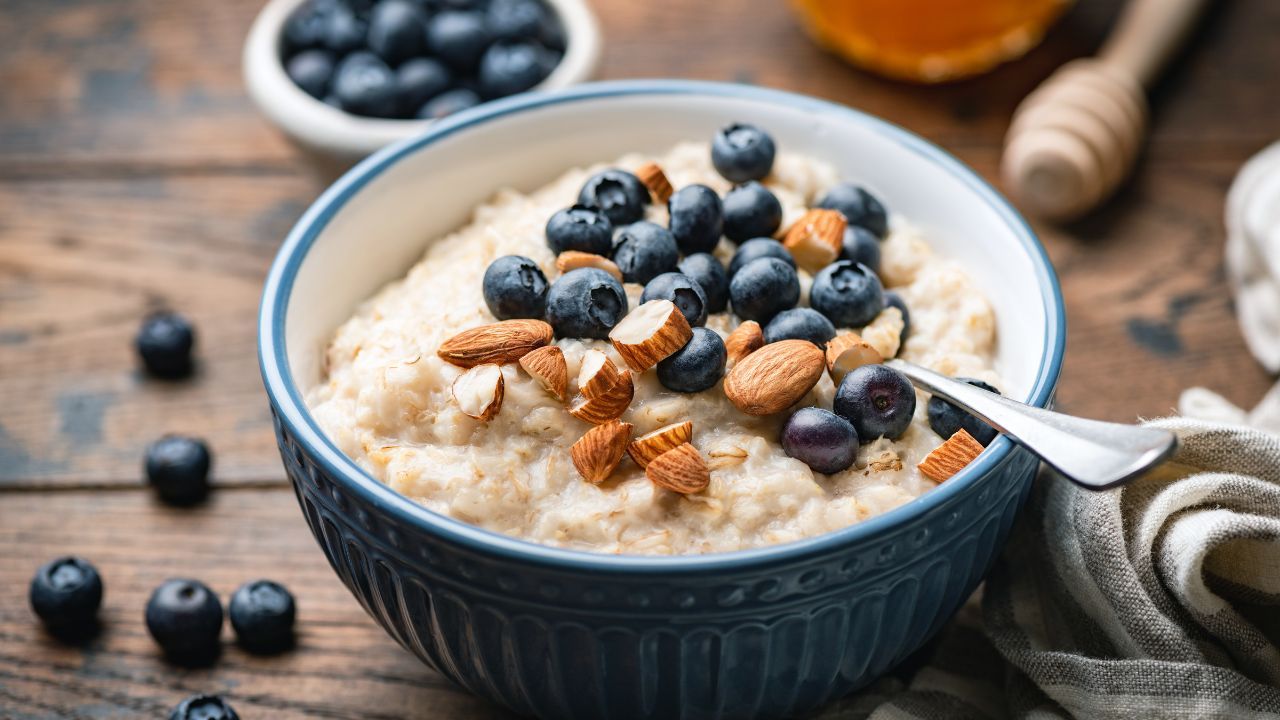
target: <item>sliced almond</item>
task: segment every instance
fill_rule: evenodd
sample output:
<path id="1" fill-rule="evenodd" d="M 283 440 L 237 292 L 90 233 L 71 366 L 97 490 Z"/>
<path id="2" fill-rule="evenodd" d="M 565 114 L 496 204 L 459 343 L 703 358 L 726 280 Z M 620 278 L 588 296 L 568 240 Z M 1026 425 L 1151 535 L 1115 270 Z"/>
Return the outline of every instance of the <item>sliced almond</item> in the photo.
<path id="1" fill-rule="evenodd" d="M 943 482 L 956 474 L 982 453 L 984 447 L 964 429 L 960 429 L 947 440 L 927 455 L 917 466 L 921 474 L 939 483 Z"/>
<path id="2" fill-rule="evenodd" d="M 641 436 L 630 443 L 627 450 L 631 458 L 641 467 L 646 467 L 653 459 L 666 452 L 692 440 L 692 424 L 689 420 L 663 427 Z"/>
<path id="3" fill-rule="evenodd" d="M 583 421 L 598 425 L 619 418 L 629 406 L 634 394 L 634 384 L 629 372 L 622 371 L 621 380 L 602 394 L 592 397 L 579 394 L 569 407 L 570 414 Z"/>
<path id="4" fill-rule="evenodd" d="M 750 415 L 768 415 L 782 411 L 799 401 L 816 385 L 825 367 L 823 352 L 808 340 L 788 339 L 766 345 L 738 362 L 725 376 L 724 391 L 729 400 L 741 411 Z"/>
<path id="5" fill-rule="evenodd" d="M 572 270 L 583 268 L 594 268 L 603 270 L 611 275 L 621 283 L 623 279 L 623 275 L 620 269 L 612 260 L 600 255 L 579 251 L 570 250 L 560 253 L 557 257 L 555 263 L 558 270 L 562 273 L 566 273 Z"/>
<path id="6" fill-rule="evenodd" d="M 594 484 L 599 484 L 610 476 L 622 459 L 632 432 L 632 424 L 612 420 L 592 428 L 573 444 L 570 451 L 571 458 L 575 467 L 585 480 Z"/>
<path id="7" fill-rule="evenodd" d="M 594 398 L 604 394 L 623 381 L 625 375 L 629 378 L 629 374 L 619 368 L 606 353 L 597 349 L 589 349 L 584 354 L 580 367 L 578 378 L 578 392 L 587 398 Z"/>
<path id="8" fill-rule="evenodd" d="M 897 452 L 890 448 L 885 448 L 874 456 L 869 459 L 867 465 L 868 470 L 872 472 L 893 471 L 899 471 L 903 469 L 903 464 L 900 457 Z"/>
<path id="9" fill-rule="evenodd" d="M 841 334 L 827 343 L 826 352 L 826 365 L 832 381 L 838 386 L 848 372 L 865 365 L 880 364 L 885 360 L 876 349 L 855 333 L 850 332 Z"/>
<path id="10" fill-rule="evenodd" d="M 725 342 L 728 359 L 731 363 L 735 363 L 765 345 L 762 329 L 759 323 L 755 321 L 749 320 L 742 323 L 727 336 Z"/>
<path id="11" fill-rule="evenodd" d="M 563 403 L 567 398 L 567 388 L 568 380 L 566 360 L 560 346 L 549 345 L 531 351 L 519 359 L 519 365 L 547 391 Z"/>
<path id="12" fill-rule="evenodd" d="M 689 443 L 685 443 L 663 453 L 651 461 L 646 467 L 646 477 L 656 485 L 665 489 L 682 494 L 696 493 L 706 488 L 710 480 L 710 472 L 701 454 Z"/>
<path id="13" fill-rule="evenodd" d="M 505 384 L 500 365 L 494 364 L 482 364 L 471 368 L 459 375 L 452 384 L 452 395 L 459 408 L 464 414 L 481 421 L 489 421 L 499 412 L 503 401 Z"/>
<path id="14" fill-rule="evenodd" d="M 519 319 L 503 321 L 466 330 L 445 341 L 436 352 L 440 358 L 456 366 L 468 368 L 487 363 L 507 363 L 516 361 L 534 349 L 547 345 L 552 341 L 553 333 L 551 326 L 541 320 Z"/>
<path id="15" fill-rule="evenodd" d="M 659 299 L 644 303 L 624 317 L 608 334 L 615 348 L 629 367 L 636 372 L 643 372 L 682 348 L 692 338 L 692 329 L 680 309 L 671 300 Z"/>
<path id="16" fill-rule="evenodd" d="M 669 180 L 659 165 L 651 161 L 638 168 L 635 174 L 648 189 L 659 204 L 666 204 L 672 194 L 673 188 Z"/>
<path id="17" fill-rule="evenodd" d="M 839 211 L 826 209 L 810 209 L 793 224 L 784 237 L 783 244 L 791 253 L 799 266 L 811 273 L 815 273 L 835 260 L 841 251 L 844 232 L 847 224 L 845 218 Z"/>

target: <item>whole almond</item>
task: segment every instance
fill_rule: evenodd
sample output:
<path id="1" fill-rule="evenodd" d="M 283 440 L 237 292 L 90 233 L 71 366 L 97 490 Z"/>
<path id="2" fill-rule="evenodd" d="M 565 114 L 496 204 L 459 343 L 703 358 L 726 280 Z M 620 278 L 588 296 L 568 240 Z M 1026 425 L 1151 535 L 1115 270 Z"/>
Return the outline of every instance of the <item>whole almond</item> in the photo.
<path id="1" fill-rule="evenodd" d="M 692 424 L 690 420 L 665 426 L 637 438 L 628 445 L 628 454 L 641 468 L 646 467 L 654 459 L 665 452 L 685 443 L 691 442 L 692 436 Z"/>
<path id="2" fill-rule="evenodd" d="M 764 341 L 762 329 L 759 323 L 755 321 L 749 320 L 743 322 L 728 335 L 725 342 L 728 359 L 731 363 L 736 363 L 753 352 L 764 346 Z"/>
<path id="3" fill-rule="evenodd" d="M 664 172 L 658 164 L 652 162 L 648 162 L 638 168 L 635 174 L 649 190 L 657 202 L 661 204 L 667 203 L 673 193 L 673 187 Z"/>
<path id="4" fill-rule="evenodd" d="M 620 463 L 632 433 L 632 425 L 614 420 L 589 429 L 571 448 L 570 453 L 573 464 L 586 481 L 597 484 L 608 478 Z"/>
<path id="5" fill-rule="evenodd" d="M 552 327 L 541 320 L 519 319 L 503 321 L 466 330 L 446 340 L 437 351 L 438 356 L 447 362 L 460 367 L 468 368 L 487 363 L 503 364 L 517 361 L 526 354 L 551 342 L 553 335 Z"/>
<path id="6" fill-rule="evenodd" d="M 608 334 L 615 348 L 629 367 L 636 372 L 643 372 L 682 348 L 692 338 L 692 329 L 680 309 L 671 300 L 657 299 L 645 303 L 626 315 Z"/>
<path id="7" fill-rule="evenodd" d="M 578 395 L 571 404 L 568 411 L 575 418 L 594 424 L 599 425 L 618 418 L 627 410 L 633 398 L 634 392 L 634 385 L 630 372 L 622 371 L 622 380 L 603 393 L 594 397 Z"/>
<path id="8" fill-rule="evenodd" d="M 568 382 L 567 365 L 563 352 L 559 346 L 548 345 L 529 352 L 518 360 L 519 365 L 547 391 L 563 403 L 567 398 L 567 388 Z"/>
<path id="9" fill-rule="evenodd" d="M 834 383 L 839 385 L 847 373 L 861 366 L 883 363 L 883 358 L 877 350 L 855 333 L 850 332 L 841 334 L 829 341 L 825 353 L 828 372 Z"/>
<path id="10" fill-rule="evenodd" d="M 579 251 L 571 250 L 560 253 L 557 257 L 555 263 L 558 270 L 562 273 L 585 267 L 601 269 L 608 273 L 620 282 L 624 279 L 621 270 L 612 260 L 600 255 Z"/>
<path id="11" fill-rule="evenodd" d="M 647 478 L 656 485 L 665 489 L 682 494 L 696 493 L 706 488 L 710 479 L 710 472 L 704 459 L 692 444 L 684 443 L 656 457 L 645 468 Z"/>
<path id="12" fill-rule="evenodd" d="M 814 274 L 836 259 L 842 248 L 843 237 L 847 223 L 843 215 L 837 210 L 821 209 L 810 209 L 786 233 L 783 244 L 789 250 L 800 267 Z"/>
<path id="13" fill-rule="evenodd" d="M 981 454 L 985 448 L 964 429 L 960 429 L 947 440 L 927 455 L 917 466 L 921 474 L 939 483 L 951 478 Z"/>
<path id="14" fill-rule="evenodd" d="M 505 384 L 500 365 L 494 364 L 482 364 L 469 369 L 459 375 L 452 384 L 451 393 L 460 410 L 465 414 L 477 420 L 487 421 L 496 416 L 502 406 Z"/>
<path id="15" fill-rule="evenodd" d="M 741 411 L 750 415 L 768 415 L 785 410 L 800 400 L 816 385 L 825 368 L 823 351 L 807 340 L 788 339 L 766 345 L 738 362 L 725 376 L 724 391 L 729 400 Z"/>

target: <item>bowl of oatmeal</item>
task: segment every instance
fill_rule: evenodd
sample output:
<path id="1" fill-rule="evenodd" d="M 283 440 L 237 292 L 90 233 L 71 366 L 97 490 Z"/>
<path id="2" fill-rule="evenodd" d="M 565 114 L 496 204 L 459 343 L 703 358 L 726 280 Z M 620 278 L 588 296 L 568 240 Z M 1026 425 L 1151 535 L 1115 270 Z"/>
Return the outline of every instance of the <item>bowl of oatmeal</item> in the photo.
<path id="1" fill-rule="evenodd" d="M 899 128 L 838 105 L 780 92 L 724 84 L 656 81 L 597 84 L 555 94 L 501 101 L 440 121 L 426 134 L 370 157 L 324 194 L 291 232 L 268 278 L 261 315 L 260 360 L 285 463 L 308 523 L 341 579 L 397 641 L 455 682 L 517 711 L 547 717 L 768 717 L 803 713 L 869 682 L 924 643 L 970 594 L 999 550 L 1037 467 L 1031 455 L 897 382 L 880 360 L 896 355 L 1043 407 L 1050 401 L 1063 349 L 1062 305 L 1052 268 L 1031 231 L 996 193 L 949 155 Z"/>

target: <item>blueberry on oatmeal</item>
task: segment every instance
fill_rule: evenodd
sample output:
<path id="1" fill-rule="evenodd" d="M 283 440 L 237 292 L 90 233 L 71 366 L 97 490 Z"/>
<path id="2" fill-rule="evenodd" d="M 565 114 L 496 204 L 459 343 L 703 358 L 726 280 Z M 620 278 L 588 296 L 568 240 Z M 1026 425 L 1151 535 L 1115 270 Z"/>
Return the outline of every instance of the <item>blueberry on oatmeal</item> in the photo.
<path id="1" fill-rule="evenodd" d="M 820 313 L 810 308 L 795 308 L 779 312 L 763 329 L 765 344 L 787 339 L 799 339 L 808 340 L 824 350 L 826 345 L 836 334 L 836 329 L 828 319 Z"/>
<path id="2" fill-rule="evenodd" d="M 779 229 L 782 218 L 782 207 L 776 196 L 763 185 L 755 181 L 750 181 L 732 188 L 723 198 L 724 220 L 724 234 L 737 243 L 754 237 L 770 236 Z"/>
<path id="3" fill-rule="evenodd" d="M 863 444 L 868 443 L 880 437 L 896 440 L 902 437 L 909 428 L 916 404 L 915 390 L 908 379 L 900 372 L 884 365 L 875 364 L 858 367 L 847 374 L 837 389 L 833 404 L 834 412 L 851 422 Z"/>
<path id="4" fill-rule="evenodd" d="M 843 236 L 839 259 L 847 260 L 867 266 L 874 272 L 879 273 L 881 266 L 881 255 L 880 240 L 866 228 L 851 224 L 846 226 Z"/>
<path id="5" fill-rule="evenodd" d="M 989 445 L 999 433 L 993 427 L 943 398 L 936 396 L 931 396 L 927 404 L 927 411 L 930 428 L 943 439 L 947 439 L 960 430 L 965 430 L 975 439 L 984 446 Z M 988 383 L 977 379 L 958 377 L 956 380 L 999 395 L 999 390 Z"/>
<path id="6" fill-rule="evenodd" d="M 618 323 L 627 312 L 628 304 L 626 295 L 621 284 L 607 272 L 594 268 L 581 268 L 565 273 L 553 283 L 547 295 L 546 321 L 552 326 L 556 337 L 607 339 L 609 331 Z"/>
<path id="7" fill-rule="evenodd" d="M 787 421 L 781 431 L 780 444 L 787 455 L 803 462 L 816 472 L 824 474 L 833 474 L 848 469 L 855 461 L 859 444 L 857 432 L 848 420 L 824 409 L 812 407 L 798 409 Z"/>
<path id="8" fill-rule="evenodd" d="M 660 383 L 668 389 L 685 393 L 699 392 L 713 387 L 723 376 L 727 360 L 726 346 L 718 333 L 705 327 L 695 327 L 691 338 L 685 346 L 657 364 L 657 375 Z"/>
<path id="9" fill-rule="evenodd" d="M 622 229 L 616 237 L 613 260 L 621 271 L 626 282 L 646 284 L 659 275 L 676 269 L 679 259 L 679 251 L 674 239 L 668 230 L 654 223 L 644 221 L 634 223 Z"/>
<path id="10" fill-rule="evenodd" d="M 728 269 L 728 275 L 730 279 L 744 266 L 751 261 L 765 257 L 772 257 L 783 261 L 795 268 L 796 264 L 793 255 L 778 241 L 767 237 L 761 237 L 748 240 L 739 245 L 731 259 Z"/>
<path id="11" fill-rule="evenodd" d="M 678 265 L 678 270 L 695 281 L 702 289 L 707 301 L 707 313 L 721 313 L 727 308 L 729 293 L 729 281 L 723 264 L 710 253 L 694 253 L 683 258 Z"/>
<path id="12" fill-rule="evenodd" d="M 613 225 L 620 226 L 635 222 L 643 218 L 645 207 L 649 202 L 650 191 L 633 173 L 614 168 L 602 171 L 594 175 L 586 181 L 578 195 L 578 204 L 596 209 L 605 215 Z"/>
<path id="13" fill-rule="evenodd" d="M 899 292 L 890 290 L 884 291 L 884 298 L 885 308 L 892 307 L 896 308 L 900 311 L 903 323 L 903 327 L 899 335 L 899 353 L 904 345 L 910 333 L 911 325 L 911 319 L 909 310 L 905 301 Z"/>
<path id="14" fill-rule="evenodd" d="M 499 320 L 522 318 L 540 318 L 545 314 L 548 283 L 544 274 L 537 264 L 528 257 L 509 255 L 498 258 L 486 268 L 482 283 L 484 299 L 491 313 Z"/>
<path id="15" fill-rule="evenodd" d="M 761 129 L 753 125 L 742 123 L 735 123 L 721 129 L 713 138 L 711 146 L 711 156 L 714 167 L 721 176 L 733 183 L 741 183 L 751 180 L 759 180 L 768 175 L 772 168 L 776 152 L 773 139 Z"/>
<path id="16" fill-rule="evenodd" d="M 668 201 L 669 227 L 681 251 L 686 254 L 709 253 L 715 249 L 723 232 L 724 221 L 722 200 L 712 189 L 704 185 L 694 184 L 682 188 L 674 193 Z"/>
<path id="17" fill-rule="evenodd" d="M 882 286 L 878 277 L 870 268 L 847 260 L 841 260 L 827 266 L 815 276 L 810 291 L 810 306 L 824 315 L 837 327 L 861 327 L 873 321 L 885 306 Z"/>
<path id="18" fill-rule="evenodd" d="M 575 205 L 569 208 L 557 211 L 548 221 L 545 230 L 545 235 L 548 247 L 556 254 L 568 251 L 579 251 L 609 257 L 613 248 L 613 226 L 607 217 L 597 209 L 581 205 Z"/>
<path id="19" fill-rule="evenodd" d="M 656 299 L 663 299 L 672 301 L 682 313 L 690 325 L 694 327 L 705 325 L 708 313 L 708 301 L 705 293 L 700 284 L 690 277 L 678 272 L 667 272 L 657 276 L 646 285 L 641 297 L 641 304 Z"/>
<path id="20" fill-rule="evenodd" d="M 794 267 L 777 258 L 767 257 L 749 262 L 733 276 L 730 282 L 730 300 L 733 312 L 740 318 L 766 324 L 779 313 L 795 306 L 799 300 L 800 292 L 799 278 Z"/>
<path id="21" fill-rule="evenodd" d="M 888 221 L 886 209 L 876 197 L 860 186 L 850 183 L 842 183 L 829 189 L 819 201 L 816 207 L 837 210 L 843 214 L 849 224 L 863 227 L 879 238 L 884 238 L 888 232 Z"/>

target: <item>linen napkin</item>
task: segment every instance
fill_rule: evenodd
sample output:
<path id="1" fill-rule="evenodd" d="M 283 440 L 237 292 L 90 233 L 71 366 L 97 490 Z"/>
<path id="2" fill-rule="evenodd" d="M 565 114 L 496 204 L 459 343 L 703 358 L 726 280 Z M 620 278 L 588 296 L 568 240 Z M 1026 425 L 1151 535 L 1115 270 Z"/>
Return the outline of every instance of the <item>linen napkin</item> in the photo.
<path id="1" fill-rule="evenodd" d="M 824 719 L 919 720 L 981 718 L 1280 718 L 1280 434 L 1280 387 L 1278 383 L 1252 411 L 1245 411 L 1204 387 L 1184 391 L 1177 416 L 1147 423 L 1177 432 L 1182 445 L 1171 462 L 1124 487 L 1101 493 L 1083 490 L 1048 471 L 1043 472 L 1002 556 L 981 590 L 948 626 L 908 682 L 892 676 L 824 711 Z M 1250 161 L 1234 181 L 1227 203 L 1227 266 L 1243 334 L 1254 356 L 1272 372 L 1280 371 L 1280 146 L 1277 142 Z"/>

